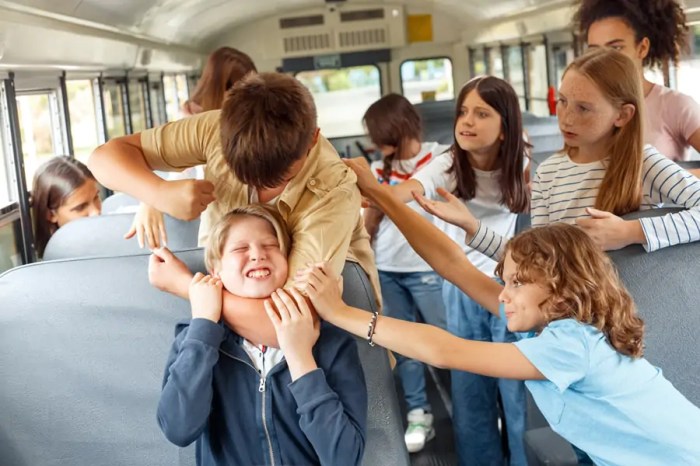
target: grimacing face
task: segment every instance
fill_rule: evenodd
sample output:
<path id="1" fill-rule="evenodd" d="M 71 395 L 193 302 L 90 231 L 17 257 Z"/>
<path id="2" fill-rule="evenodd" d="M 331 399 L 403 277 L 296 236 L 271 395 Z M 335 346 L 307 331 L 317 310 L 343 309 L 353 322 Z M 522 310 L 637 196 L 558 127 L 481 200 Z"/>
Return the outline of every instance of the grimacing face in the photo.
<path id="1" fill-rule="evenodd" d="M 238 296 L 250 298 L 266 298 L 275 290 L 283 286 L 287 279 L 288 271 L 287 257 L 282 253 L 276 233 L 272 225 L 265 219 L 251 215 L 246 215 L 238 218 L 230 228 L 223 249 L 221 259 L 214 274 L 220 278 L 225 288 L 230 292 Z"/>

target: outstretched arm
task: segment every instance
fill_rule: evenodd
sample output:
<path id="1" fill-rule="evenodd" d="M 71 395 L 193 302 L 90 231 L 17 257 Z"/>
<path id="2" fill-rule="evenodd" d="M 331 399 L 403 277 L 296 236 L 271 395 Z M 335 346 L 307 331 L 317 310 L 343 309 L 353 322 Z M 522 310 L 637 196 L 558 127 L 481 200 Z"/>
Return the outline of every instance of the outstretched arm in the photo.
<path id="1" fill-rule="evenodd" d="M 376 175 L 372 172 L 371 167 L 364 157 L 357 157 L 349 159 L 343 159 L 343 162 L 354 172 L 357 177 L 357 186 L 362 192 L 367 187 L 377 183 Z M 413 200 L 413 193 L 424 194 L 425 190 L 420 182 L 414 179 L 410 179 L 389 188 L 394 195 L 403 202 L 406 203 Z"/>
<path id="2" fill-rule="evenodd" d="M 394 197 L 388 188 L 376 182 L 365 187 L 364 194 L 376 204 L 390 218 L 403 234 L 416 252 L 440 275 L 457 286 L 461 290 L 495 315 L 498 315 L 498 299 L 502 286 L 480 271 L 468 260 L 461 247 L 426 219 L 402 202 Z"/>
<path id="3" fill-rule="evenodd" d="M 437 367 L 467 371 L 487 376 L 525 380 L 545 378 L 512 343 L 496 343 L 467 340 L 456 337 L 445 331 L 433 326 L 414 323 L 382 316 L 378 316 L 372 341 L 409 358 L 416 359 Z M 320 315 L 333 324 L 349 332 L 359 336 L 366 336 L 370 314 L 365 311 L 345 305 L 342 301 L 336 278 L 332 273 L 320 267 L 312 267 L 299 275 L 299 286 L 306 292 Z"/>
<path id="4" fill-rule="evenodd" d="M 185 123 L 177 122 L 144 132 L 113 139 L 99 147 L 92 153 L 88 161 L 88 166 L 100 183 L 111 189 L 129 194 L 159 211 L 180 219 L 189 220 L 199 217 L 209 203 L 214 200 L 214 187 L 211 182 L 204 180 L 188 180 L 166 181 L 157 176 L 152 170 L 159 169 L 174 171 L 206 162 L 206 153 L 211 150 L 211 139 L 218 135 L 218 120 L 215 124 L 216 133 L 211 133 L 212 123 L 203 118 L 193 117 L 190 122 Z M 155 151 L 147 149 L 149 144 L 157 148 Z"/>

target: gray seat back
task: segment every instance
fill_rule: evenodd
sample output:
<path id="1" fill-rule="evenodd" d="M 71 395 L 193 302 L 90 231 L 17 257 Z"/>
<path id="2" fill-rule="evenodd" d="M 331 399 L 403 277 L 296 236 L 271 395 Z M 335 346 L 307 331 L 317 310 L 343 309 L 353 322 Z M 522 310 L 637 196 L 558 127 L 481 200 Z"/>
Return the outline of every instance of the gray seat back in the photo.
<path id="1" fill-rule="evenodd" d="M 433 142 L 450 145 L 454 142 L 455 100 L 445 100 L 443 101 L 431 101 L 420 103 L 414 105 L 421 117 L 423 126 L 423 140 Z"/>
<path id="2" fill-rule="evenodd" d="M 139 204 L 139 200 L 124 193 L 114 193 L 103 200 L 102 205 L 102 214 L 110 214 L 117 213 L 120 209 L 129 208 L 136 208 Z"/>
<path id="3" fill-rule="evenodd" d="M 142 254 L 148 251 L 139 248 L 136 236 L 126 241 L 123 237 L 130 228 L 134 216 L 133 212 L 124 214 L 102 215 L 77 219 L 65 225 L 56 231 L 47 244 L 44 254 L 43 259 L 48 260 L 85 257 L 104 257 Z M 174 251 L 184 250 L 197 247 L 197 243 L 200 220 L 196 219 L 189 222 L 181 221 L 166 215 L 164 216 L 168 247 Z"/>
<path id="4" fill-rule="evenodd" d="M 649 254 L 639 245 L 632 246 L 610 253 L 623 281 L 634 298 L 639 313 L 645 322 L 645 357 L 653 364 L 661 368 L 664 374 L 680 392 L 696 405 L 700 405 L 700 361 L 697 356 L 697 330 L 700 326 L 700 288 L 697 283 L 700 272 L 700 243 L 696 242 L 663 249 Z M 661 215 L 682 210 L 677 208 L 668 208 L 637 212 L 624 217 L 627 219 Z"/>
<path id="5" fill-rule="evenodd" d="M 0 464 L 19 466 L 92 465 L 190 466 L 194 464 L 194 447 L 179 449 L 168 442 L 157 427 L 156 412 L 165 361 L 172 342 L 175 322 L 191 315 L 188 302 L 152 288 L 147 281 L 147 254 L 134 256 L 91 258 L 41 262 L 13 269 L 0 276 L 0 326 L 2 333 L 0 340 Z M 386 351 L 361 343 L 360 352 L 369 390 L 369 421 L 364 465 L 408 465 L 398 405 Z M 368 279 L 355 264 L 348 264 L 344 271 L 345 299 L 355 305 L 369 310 L 373 305 Z M 201 248 L 177 253 L 193 271 L 203 271 L 203 254 Z"/>

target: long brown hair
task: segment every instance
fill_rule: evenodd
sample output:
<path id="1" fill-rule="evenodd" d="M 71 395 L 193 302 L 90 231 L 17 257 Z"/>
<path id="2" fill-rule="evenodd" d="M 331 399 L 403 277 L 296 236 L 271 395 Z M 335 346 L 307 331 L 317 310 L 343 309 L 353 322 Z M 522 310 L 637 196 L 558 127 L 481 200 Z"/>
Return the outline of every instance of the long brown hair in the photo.
<path id="1" fill-rule="evenodd" d="M 582 323 L 592 325 L 602 332 L 612 347 L 621 354 L 640 358 L 643 353 L 644 322 L 638 315 L 632 298 L 621 281 L 609 257 L 578 227 L 560 222 L 523 231 L 508 242 L 504 256 L 509 253 L 517 268 L 516 277 L 522 283 L 536 283 L 546 288 L 550 295 L 540 306 L 548 322 L 570 318 Z M 500 260 L 495 273 L 502 278 L 504 259 Z"/>
<path id="2" fill-rule="evenodd" d="M 564 73 L 574 70 L 594 83 L 611 105 L 618 109 L 627 104 L 634 105 L 635 111 L 631 120 L 623 126 L 614 128 L 608 151 L 611 155 L 606 161 L 606 171 L 595 202 L 595 208 L 620 215 L 639 210 L 642 197 L 643 131 L 643 104 L 644 100 L 639 73 L 631 59 L 618 51 L 601 48 L 596 48 L 579 57 L 567 67 Z M 564 150 L 570 154 L 573 148 L 565 145 Z"/>
<path id="3" fill-rule="evenodd" d="M 456 101 L 454 127 L 455 131 L 464 99 L 472 91 L 477 92 L 481 99 L 498 112 L 501 118 L 501 127 L 504 137 L 500 144 L 498 155 L 500 170 L 500 190 L 502 194 L 501 203 L 508 207 L 511 212 L 520 213 L 529 211 L 530 197 L 524 176 L 524 166 L 526 154 L 526 145 L 523 136 L 522 118 L 517 95 L 509 83 L 499 78 L 491 76 L 481 76 L 472 79 L 463 86 Z M 468 152 L 460 147 L 455 139 L 451 149 L 454 161 L 448 172 L 455 173 L 457 184 L 454 194 L 464 200 L 472 200 L 476 194 L 476 175 L 468 157 Z"/>
<path id="4" fill-rule="evenodd" d="M 35 173 L 32 186 L 31 201 L 32 216 L 34 225 L 35 245 L 38 257 L 42 257 L 48 241 L 58 228 L 57 224 L 50 222 L 49 218 L 50 212 L 58 209 L 73 192 L 82 186 L 89 180 L 96 181 L 89 169 L 80 161 L 60 156 L 51 159 L 41 165 Z"/>
<path id="5" fill-rule="evenodd" d="M 421 141 L 422 125 L 421 118 L 414 106 L 403 96 L 395 93 L 391 93 L 381 98 L 370 105 L 363 117 L 363 122 L 368 132 L 370 139 L 374 145 L 394 146 L 396 148 L 394 153 L 384 156 L 383 163 L 382 176 L 385 183 L 389 183 L 390 179 L 392 162 L 405 148 L 406 144 L 412 140 Z"/>
<path id="6" fill-rule="evenodd" d="M 221 109 L 226 92 L 238 81 L 251 72 L 257 72 L 255 65 L 248 55 L 236 49 L 229 47 L 221 47 L 211 54 L 204 69 L 191 98 L 184 104 L 187 108 L 193 103 L 201 107 L 201 111 Z"/>

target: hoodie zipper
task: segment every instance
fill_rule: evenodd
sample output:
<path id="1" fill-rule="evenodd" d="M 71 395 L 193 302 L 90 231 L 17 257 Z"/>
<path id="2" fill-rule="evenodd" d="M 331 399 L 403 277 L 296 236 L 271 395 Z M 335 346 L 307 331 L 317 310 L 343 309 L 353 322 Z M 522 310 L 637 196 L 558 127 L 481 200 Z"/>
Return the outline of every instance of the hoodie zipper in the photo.
<path id="1" fill-rule="evenodd" d="M 265 412 L 266 414 L 265 405 L 265 400 L 266 380 L 263 375 L 264 371 L 264 354 L 262 360 L 263 370 L 260 372 L 250 363 L 219 349 L 225 355 L 248 366 L 260 375 L 260 381 L 258 389 L 262 396 L 261 406 L 262 404 L 262 418 L 263 426 L 266 438 L 268 444 L 268 448 L 271 460 L 271 466 L 275 466 L 275 459 L 271 441 L 266 421 Z"/>
<path id="2" fill-rule="evenodd" d="M 274 455 L 271 441 L 266 421 L 266 411 L 265 407 L 266 405 L 265 398 L 266 380 L 264 376 L 265 372 L 265 353 L 266 347 L 263 347 L 262 354 L 262 365 L 261 376 L 260 380 L 259 391 L 262 395 L 262 418 L 263 426 L 266 437 L 268 444 L 269 452 L 271 460 L 271 465 L 274 466 L 275 464 L 275 459 Z"/>

